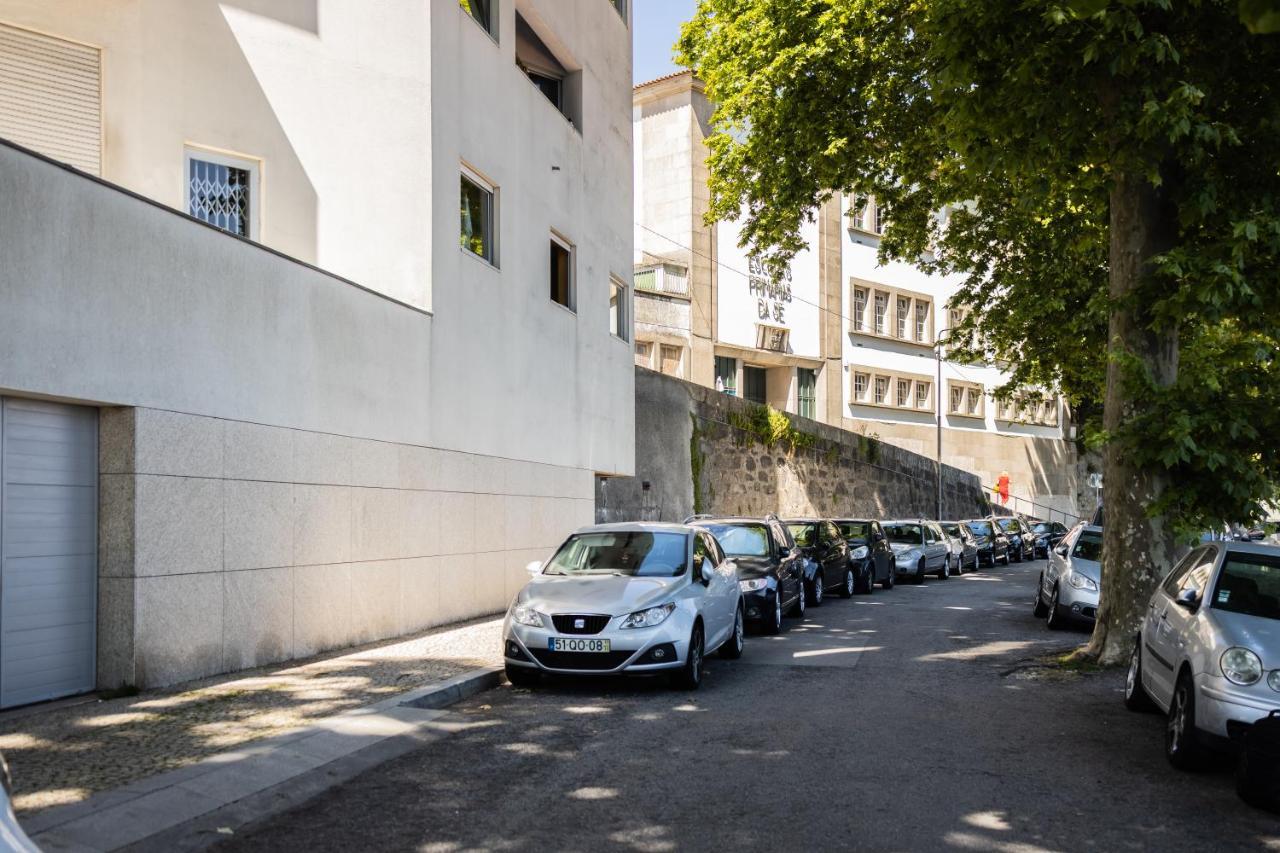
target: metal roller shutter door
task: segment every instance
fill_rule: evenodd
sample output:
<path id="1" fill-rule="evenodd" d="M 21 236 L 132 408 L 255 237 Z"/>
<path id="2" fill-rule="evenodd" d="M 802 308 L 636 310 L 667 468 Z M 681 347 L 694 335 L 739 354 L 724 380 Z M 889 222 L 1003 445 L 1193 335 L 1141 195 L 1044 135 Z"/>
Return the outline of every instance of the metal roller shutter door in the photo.
<path id="1" fill-rule="evenodd" d="M 6 25 L 0 25 L 0 136 L 94 175 L 101 175 L 102 124 L 101 111 L 101 55 L 97 48 Z"/>
<path id="2" fill-rule="evenodd" d="M 0 400 L 0 707 L 9 707 L 89 691 L 95 684 L 97 537 L 97 414 L 96 409 L 5 397 Z"/>

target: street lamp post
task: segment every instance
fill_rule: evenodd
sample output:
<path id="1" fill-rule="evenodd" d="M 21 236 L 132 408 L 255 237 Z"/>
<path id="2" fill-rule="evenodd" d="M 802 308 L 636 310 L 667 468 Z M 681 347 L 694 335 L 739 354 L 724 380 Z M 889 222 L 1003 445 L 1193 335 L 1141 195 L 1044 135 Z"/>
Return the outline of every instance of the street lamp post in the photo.
<path id="1" fill-rule="evenodd" d="M 936 370 L 935 399 L 936 410 L 936 466 L 937 508 L 936 519 L 943 519 L 942 447 L 943 390 L 942 385 L 942 365 L 941 348 L 943 336 L 940 336 L 934 347 Z"/>

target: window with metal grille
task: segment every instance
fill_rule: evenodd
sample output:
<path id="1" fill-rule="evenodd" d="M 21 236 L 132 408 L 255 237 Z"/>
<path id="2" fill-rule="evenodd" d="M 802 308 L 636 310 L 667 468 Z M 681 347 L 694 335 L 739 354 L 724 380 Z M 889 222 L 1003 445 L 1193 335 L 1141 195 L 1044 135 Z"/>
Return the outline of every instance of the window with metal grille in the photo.
<path id="1" fill-rule="evenodd" d="M 743 395 L 745 399 L 760 404 L 764 404 L 766 400 L 766 372 L 764 368 L 743 366 Z"/>
<path id="2" fill-rule="evenodd" d="M 905 406 L 911 405 L 911 379 L 897 379 L 897 406 Z"/>
<path id="3" fill-rule="evenodd" d="M 897 336 L 900 338 L 906 338 L 911 304 L 910 298 L 899 296 L 896 301 L 897 307 L 896 321 L 897 329 Z"/>
<path id="4" fill-rule="evenodd" d="M 930 383 L 926 382 L 916 381 L 916 403 L 918 408 L 928 408 L 930 400 Z"/>
<path id="5" fill-rule="evenodd" d="M 874 329 L 877 334 L 884 334 L 888 300 L 888 293 L 877 291 L 875 295 L 875 322 Z"/>
<path id="6" fill-rule="evenodd" d="M 852 320 L 853 330 L 860 331 L 865 328 L 865 314 L 867 306 L 868 296 L 867 288 L 855 287 L 853 291 L 854 310 Z"/>
<path id="7" fill-rule="evenodd" d="M 816 370 L 797 367 L 797 409 L 800 416 L 812 419 L 816 419 Z"/>
<path id="8" fill-rule="evenodd" d="M 869 381 L 869 375 L 865 373 L 854 373 L 854 387 L 853 389 L 855 402 L 864 402 L 867 396 Z"/>
<path id="9" fill-rule="evenodd" d="M 732 396 L 737 396 L 737 360 L 730 357 L 716 356 L 714 362 L 716 389 Z"/>
<path id="10" fill-rule="evenodd" d="M 258 231 L 256 190 L 257 178 L 257 163 L 212 153 L 188 151 L 187 156 L 187 208 L 190 215 L 227 232 L 256 240 Z"/>
<path id="11" fill-rule="evenodd" d="M 875 376 L 875 383 L 874 402 L 881 405 L 885 404 L 888 392 L 889 381 L 888 377 L 882 376 Z"/>

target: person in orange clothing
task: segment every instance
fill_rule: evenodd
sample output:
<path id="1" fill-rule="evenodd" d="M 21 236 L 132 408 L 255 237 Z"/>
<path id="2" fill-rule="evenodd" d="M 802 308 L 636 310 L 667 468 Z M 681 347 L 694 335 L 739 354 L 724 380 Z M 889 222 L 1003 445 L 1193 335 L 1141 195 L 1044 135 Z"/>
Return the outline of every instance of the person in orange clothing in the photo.
<path id="1" fill-rule="evenodd" d="M 997 480 L 997 489 L 1000 499 L 1001 505 L 1007 505 L 1009 496 L 1010 484 L 1010 474 L 1006 471 L 1002 471 Z"/>

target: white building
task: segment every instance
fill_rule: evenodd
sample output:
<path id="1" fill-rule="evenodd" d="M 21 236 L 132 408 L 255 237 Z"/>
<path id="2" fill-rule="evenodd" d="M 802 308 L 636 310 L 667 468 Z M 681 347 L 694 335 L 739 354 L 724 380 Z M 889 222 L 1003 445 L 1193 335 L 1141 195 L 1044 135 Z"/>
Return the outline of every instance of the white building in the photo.
<path id="1" fill-rule="evenodd" d="M 0 706 L 124 683 L 151 686 L 296 657 L 502 609 L 522 576 L 522 566 L 593 516 L 593 476 L 630 474 L 634 462 L 631 312 L 630 27 L 622 0 L 476 0 L 419 2 L 150 0 L 0 0 L 0 148 L 0 486 L 5 508 L 0 519 Z M 24 577 L 48 580 L 45 602 L 18 620 Z M 59 168 L 10 142 L 109 182 Z M 62 482 L 36 472 L 42 464 L 63 470 Z M 63 458 L 35 458 L 60 446 Z M 48 501 L 21 506 L 36 491 Z"/>

